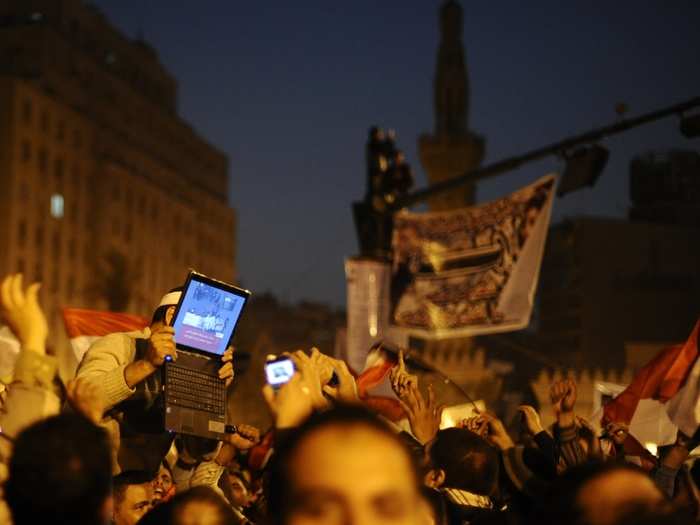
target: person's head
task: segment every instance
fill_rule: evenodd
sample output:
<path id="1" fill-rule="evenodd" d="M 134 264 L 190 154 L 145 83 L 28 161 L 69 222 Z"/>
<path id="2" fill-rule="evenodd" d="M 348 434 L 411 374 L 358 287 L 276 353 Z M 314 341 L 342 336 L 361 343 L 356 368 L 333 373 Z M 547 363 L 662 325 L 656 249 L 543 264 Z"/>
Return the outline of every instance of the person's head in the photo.
<path id="1" fill-rule="evenodd" d="M 170 496 L 171 492 L 174 487 L 172 471 L 167 461 L 163 459 L 156 476 L 152 481 L 153 489 L 153 495 L 155 500 L 161 500 Z"/>
<path id="2" fill-rule="evenodd" d="M 113 496 L 114 500 L 113 521 L 114 525 L 135 525 L 139 520 L 143 516 L 152 508 L 154 496 L 153 492 L 152 473 L 137 471 L 128 471 L 115 476 L 113 480 Z"/>
<path id="3" fill-rule="evenodd" d="M 9 476 L 5 489 L 6 499 L 16 525 L 50 522 L 57 524 L 71 523 L 90 524 L 103 524 L 110 514 L 111 462 L 109 441 L 105 432 L 81 416 L 73 414 L 61 414 L 38 422 L 24 430 L 17 438 L 9 465 Z"/>
<path id="4" fill-rule="evenodd" d="M 154 329 L 160 326 L 166 325 L 170 325 L 178 303 L 184 287 L 180 286 L 170 290 L 161 300 L 159 305 L 154 312 L 151 321 L 151 328 Z"/>
<path id="5" fill-rule="evenodd" d="M 416 522 L 420 503 L 418 475 L 410 454 L 394 432 L 373 414 L 362 408 L 340 406 L 326 412 L 313 415 L 278 446 L 269 467 L 268 509 L 276 509 L 272 521 L 277 524 L 302 525 L 346 523 L 381 524 L 407 524 Z"/>
<path id="6" fill-rule="evenodd" d="M 220 480 L 220 485 L 226 497 L 234 508 L 242 509 L 250 505 L 254 498 L 252 492 L 250 484 L 241 470 L 229 469 L 225 473 Z"/>
<path id="7" fill-rule="evenodd" d="M 497 487 L 499 472 L 499 457 L 497 451 L 485 440 L 475 433 L 465 428 L 447 428 L 439 431 L 434 440 L 427 445 L 426 450 L 431 468 L 425 478 L 426 484 L 434 488 L 450 488 L 463 490 L 476 494 L 488 496 L 493 495 Z"/>
<path id="8" fill-rule="evenodd" d="M 209 487 L 203 486 L 197 486 L 178 494 L 169 501 L 158 506 L 144 516 L 138 525 L 239 525 L 240 520 L 222 497 Z"/>
<path id="9" fill-rule="evenodd" d="M 532 522 L 544 525 L 566 523 L 581 525 L 612 525 L 617 523 L 621 517 L 630 513 L 659 511 L 663 507 L 664 501 L 663 495 L 646 472 L 632 464 L 591 462 L 568 469 L 553 485 L 549 494 L 541 501 L 532 517 Z"/>

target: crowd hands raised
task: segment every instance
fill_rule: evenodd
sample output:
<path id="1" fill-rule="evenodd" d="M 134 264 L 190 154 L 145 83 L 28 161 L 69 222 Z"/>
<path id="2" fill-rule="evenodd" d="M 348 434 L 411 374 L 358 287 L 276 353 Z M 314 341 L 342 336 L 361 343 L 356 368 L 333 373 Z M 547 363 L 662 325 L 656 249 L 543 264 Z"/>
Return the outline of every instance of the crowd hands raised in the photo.
<path id="1" fill-rule="evenodd" d="M 3 483 L 0 523 L 113 524 L 234 524 L 243 523 L 307 525 L 339 524 L 540 524 L 593 525 L 695 523 L 698 519 L 699 468 L 686 466 L 689 453 L 697 444 L 695 437 L 681 436 L 657 458 L 627 450 L 628 427 L 612 422 L 600 430 L 576 413 L 577 387 L 571 379 L 553 383 L 550 395 L 555 422 L 546 429 L 533 406 L 518 407 L 518 436 L 490 411 L 477 411 L 453 428 L 440 428 L 443 410 L 431 385 L 421 385 L 418 377 L 407 372 L 402 355 L 390 375 L 391 386 L 405 414 L 407 426 L 402 428 L 368 409 L 346 364 L 314 350 L 290 352 L 296 370 L 291 380 L 276 389 L 267 384 L 261 390 L 275 425 L 263 435 L 258 429 L 241 423 L 220 442 L 179 435 L 172 446 L 163 448 L 154 469 L 130 469 L 133 453 L 152 446 L 133 434 L 120 408 L 142 396 L 148 399 L 149 385 L 167 357 L 177 358 L 169 322 L 173 305 L 163 305 L 156 310 L 150 329 L 138 335 L 110 335 L 92 345 L 73 380 L 63 387 L 56 378 L 56 359 L 45 349 L 50 336 L 38 299 L 38 285 L 23 286 L 21 274 L 5 278 L 0 288 L 0 312 L 22 346 L 13 381 L 5 391 L 0 418 L 0 479 Z M 233 379 L 233 349 L 227 351 L 219 376 L 230 384 Z"/>

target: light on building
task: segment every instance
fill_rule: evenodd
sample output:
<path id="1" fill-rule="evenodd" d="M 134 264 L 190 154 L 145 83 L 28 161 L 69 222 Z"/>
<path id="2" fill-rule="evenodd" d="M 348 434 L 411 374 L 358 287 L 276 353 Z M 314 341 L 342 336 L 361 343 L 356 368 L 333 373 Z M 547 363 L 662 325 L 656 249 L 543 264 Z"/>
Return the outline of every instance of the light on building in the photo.
<path id="1" fill-rule="evenodd" d="M 60 194 L 52 194 L 50 201 L 50 212 L 52 217 L 57 218 L 62 218 L 64 214 L 64 197 Z"/>

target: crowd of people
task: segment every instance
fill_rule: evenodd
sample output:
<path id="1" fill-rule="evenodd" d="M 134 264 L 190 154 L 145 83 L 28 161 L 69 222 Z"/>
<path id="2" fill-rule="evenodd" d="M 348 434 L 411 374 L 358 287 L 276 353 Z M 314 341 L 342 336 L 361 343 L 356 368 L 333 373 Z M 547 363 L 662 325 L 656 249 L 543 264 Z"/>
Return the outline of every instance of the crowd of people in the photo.
<path id="1" fill-rule="evenodd" d="M 600 432 L 576 412 L 577 387 L 572 380 L 557 381 L 551 388 L 551 403 L 557 421 L 545 429 L 534 407 L 520 406 L 521 430 L 515 437 L 495 415 L 485 411 L 460 422 L 456 427 L 440 429 L 441 408 L 435 394 L 399 362 L 390 375 L 392 387 L 403 408 L 410 432 L 367 408 L 358 395 L 355 379 L 345 363 L 315 351 L 290 353 L 297 369 L 291 380 L 279 388 L 261 387 L 275 425 L 264 432 L 240 422 L 220 441 L 167 433 L 156 415 L 159 394 L 158 373 L 166 359 L 178 359 L 170 324 L 179 291 L 168 293 L 154 313 L 150 327 L 141 332 L 112 334 L 95 342 L 80 364 L 75 378 L 64 387 L 57 378 L 57 361 L 46 349 L 50 336 L 38 298 L 39 284 L 24 286 L 21 274 L 4 278 L 0 290 L 0 312 L 22 346 L 12 381 L 3 391 L 0 418 L 0 479 L 3 483 L 0 523 L 29 524 L 274 524 L 312 525 L 317 524 L 518 524 L 613 525 L 696 523 L 699 515 L 700 464 L 689 465 L 689 456 L 699 437 L 679 434 L 676 443 L 661 450 L 660 457 L 627 448 L 628 427 L 612 422 Z M 225 354 L 219 374 L 229 385 L 233 380 L 233 350 Z"/>

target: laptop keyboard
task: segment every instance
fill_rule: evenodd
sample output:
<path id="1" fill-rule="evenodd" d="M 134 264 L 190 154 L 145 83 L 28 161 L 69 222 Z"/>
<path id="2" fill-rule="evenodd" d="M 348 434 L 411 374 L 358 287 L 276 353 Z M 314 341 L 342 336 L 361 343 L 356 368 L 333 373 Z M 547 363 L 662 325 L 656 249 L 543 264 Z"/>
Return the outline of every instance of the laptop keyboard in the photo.
<path id="1" fill-rule="evenodd" d="M 168 403 L 178 406 L 215 413 L 215 414 L 225 415 L 225 401 L 226 397 L 225 382 L 217 377 L 193 369 L 180 367 L 174 364 L 169 364 L 167 372 L 167 385 Z"/>

